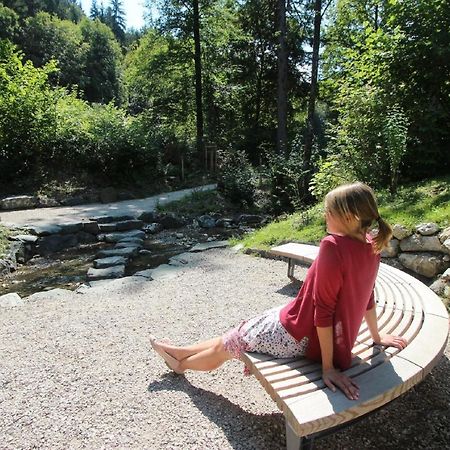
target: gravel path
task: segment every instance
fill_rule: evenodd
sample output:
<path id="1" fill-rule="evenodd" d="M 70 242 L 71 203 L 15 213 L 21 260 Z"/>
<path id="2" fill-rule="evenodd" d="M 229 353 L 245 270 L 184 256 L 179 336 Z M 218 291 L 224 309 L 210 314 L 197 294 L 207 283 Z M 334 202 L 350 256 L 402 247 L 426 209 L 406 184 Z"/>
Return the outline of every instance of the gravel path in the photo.
<path id="1" fill-rule="evenodd" d="M 192 261 L 175 280 L 148 281 L 131 278 L 134 282 L 114 281 L 106 287 L 95 287 L 83 294 L 60 291 L 50 298 L 48 293 L 33 295 L 24 305 L 0 310 L 0 449 L 7 449 L 210 449 L 285 449 L 284 418 L 255 379 L 242 377 L 242 365 L 234 360 L 213 373 L 190 373 L 183 377 L 171 374 L 158 356 L 148 350 L 148 335 L 150 331 L 181 344 L 210 337 L 223 332 L 244 318 L 289 300 L 298 288 L 286 282 L 286 263 L 247 256 L 225 249 L 193 254 Z M 379 412 L 351 427 L 317 442 L 317 449 L 449 448 L 450 388 L 450 347 L 444 358 L 424 382 Z"/>
<path id="2" fill-rule="evenodd" d="M 1 211 L 0 219 L 4 225 L 14 227 L 20 227 L 26 225 L 36 225 L 57 224 L 71 222 L 79 222 L 90 217 L 105 215 L 118 217 L 119 216 L 129 215 L 133 217 L 137 217 L 144 212 L 153 211 L 159 203 L 160 206 L 173 201 L 179 200 L 191 194 L 195 191 L 203 191 L 214 190 L 217 186 L 213 184 L 164 193 L 141 199 L 133 199 L 117 202 L 102 204 L 104 203 L 96 203 L 66 207 L 37 208 L 33 209 L 8 211 Z"/>

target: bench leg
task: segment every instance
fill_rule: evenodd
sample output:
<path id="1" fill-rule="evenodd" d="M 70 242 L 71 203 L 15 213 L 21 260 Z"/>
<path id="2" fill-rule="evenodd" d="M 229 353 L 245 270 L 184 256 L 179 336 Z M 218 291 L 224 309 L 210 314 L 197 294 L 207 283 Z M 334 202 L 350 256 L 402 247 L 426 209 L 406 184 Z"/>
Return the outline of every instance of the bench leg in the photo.
<path id="1" fill-rule="evenodd" d="M 291 258 L 289 258 L 288 263 L 288 272 L 287 274 L 288 278 L 292 278 L 294 277 L 294 273 L 295 263 L 293 259 Z"/>
<path id="2" fill-rule="evenodd" d="M 312 450 L 314 443 L 314 438 L 299 437 L 292 428 L 290 424 L 286 420 L 286 450 Z"/>

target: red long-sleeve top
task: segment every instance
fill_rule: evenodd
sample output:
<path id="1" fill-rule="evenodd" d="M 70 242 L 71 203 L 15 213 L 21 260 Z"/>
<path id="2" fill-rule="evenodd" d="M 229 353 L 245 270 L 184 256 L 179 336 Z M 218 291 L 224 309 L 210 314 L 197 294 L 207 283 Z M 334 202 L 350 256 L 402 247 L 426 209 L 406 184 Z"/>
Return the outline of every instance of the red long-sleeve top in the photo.
<path id="1" fill-rule="evenodd" d="M 335 366 L 343 370 L 347 369 L 351 364 L 352 355 L 351 351 L 355 342 L 366 310 L 370 309 L 375 305 L 373 291 L 380 260 L 380 256 L 374 253 L 370 236 L 367 236 L 367 243 L 345 236 L 329 235 L 321 242 L 318 256 L 310 268 L 302 286 L 296 298 L 282 309 L 280 313 L 280 320 L 285 329 L 295 338 L 299 341 L 306 335 L 309 339 L 308 347 L 306 356 L 311 359 L 321 361 L 321 352 L 316 327 L 324 327 L 333 326 L 333 362 Z"/>

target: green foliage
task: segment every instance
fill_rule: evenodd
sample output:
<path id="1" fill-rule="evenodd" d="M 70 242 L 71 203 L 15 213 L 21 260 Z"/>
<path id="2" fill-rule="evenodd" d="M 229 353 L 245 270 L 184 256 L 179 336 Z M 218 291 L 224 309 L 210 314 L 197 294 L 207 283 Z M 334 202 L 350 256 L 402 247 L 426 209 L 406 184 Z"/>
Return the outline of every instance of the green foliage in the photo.
<path id="1" fill-rule="evenodd" d="M 300 153 L 292 151 L 287 158 L 283 155 L 271 154 L 267 154 L 267 162 L 264 167 L 264 178 L 268 181 L 271 199 L 271 208 L 273 212 L 278 214 L 284 211 L 291 210 L 300 206 L 303 201 L 303 192 L 302 188 L 303 178 L 303 165 Z"/>
<path id="2" fill-rule="evenodd" d="M 77 84 L 81 89 L 85 88 L 86 79 L 84 74 L 89 46 L 87 42 L 83 42 L 83 38 L 80 27 L 72 22 L 67 20 L 62 20 L 45 12 L 40 12 L 35 15 L 26 19 L 24 25 L 21 39 L 22 49 L 29 60 L 31 60 L 36 67 L 41 67 L 46 64 L 52 59 L 57 60 L 59 69 L 58 74 L 50 78 L 54 85 L 68 86 Z"/>
<path id="3" fill-rule="evenodd" d="M 125 99 L 125 94 L 122 81 L 122 55 L 120 47 L 109 27 L 97 20 L 93 21 L 84 18 L 80 23 L 80 27 L 84 42 L 88 44 L 86 55 L 86 64 L 83 73 L 84 80 L 82 84 L 85 98 L 92 102 L 107 103 L 114 101 L 119 105 L 123 103 Z"/>
<path id="4" fill-rule="evenodd" d="M 219 177 L 218 184 L 219 188 L 227 199 L 234 203 L 250 206 L 254 204 L 255 199 L 256 185 L 257 182 L 254 170 L 243 151 L 234 151 L 221 152 L 219 163 Z"/>
<path id="5" fill-rule="evenodd" d="M 314 174 L 310 183 L 310 193 L 318 200 L 322 200 L 328 192 L 342 184 L 349 183 L 356 180 L 355 176 L 351 171 L 350 165 L 346 164 L 345 158 L 341 155 L 331 155 L 327 157 L 319 159 L 316 173 Z"/>
<path id="6" fill-rule="evenodd" d="M 56 125 L 56 102 L 57 92 L 52 91 L 48 83 L 48 76 L 56 71 L 56 65 L 52 62 L 40 69 L 35 68 L 28 60 L 24 65 L 21 60 L 21 54 L 16 52 L 14 46 L 6 40 L 0 40 L 0 170 L 2 178 L 2 183 L 6 184 L 20 178 L 40 175 L 45 145 L 53 138 Z"/>
<path id="7" fill-rule="evenodd" d="M 14 40 L 18 32 L 19 28 L 19 23 L 18 21 L 19 17 L 17 13 L 13 10 L 9 8 L 4 6 L 0 2 L 0 39 L 7 39 Z"/>
<path id="8" fill-rule="evenodd" d="M 396 192 L 399 168 L 403 156 L 406 152 L 408 121 L 401 107 L 394 105 L 388 112 L 384 120 L 384 127 L 383 132 L 387 151 L 389 158 L 391 180 L 390 185 L 391 192 Z"/>

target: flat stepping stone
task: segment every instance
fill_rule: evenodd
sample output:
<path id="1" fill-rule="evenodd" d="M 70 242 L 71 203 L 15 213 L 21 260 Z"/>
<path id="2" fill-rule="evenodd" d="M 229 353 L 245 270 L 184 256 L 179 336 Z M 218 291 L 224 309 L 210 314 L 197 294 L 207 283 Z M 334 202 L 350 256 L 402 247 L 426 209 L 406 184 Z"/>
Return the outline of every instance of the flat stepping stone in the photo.
<path id="1" fill-rule="evenodd" d="M 102 269 L 90 268 L 87 273 L 87 278 L 89 281 L 93 280 L 106 279 L 119 278 L 125 276 L 125 265 L 118 265 L 120 266 L 115 266 L 107 268 Z"/>
<path id="2" fill-rule="evenodd" d="M 199 243 L 192 247 L 189 251 L 190 252 L 199 252 L 207 250 L 214 248 L 223 248 L 228 246 L 228 241 L 212 241 L 214 242 Z"/>
<path id="3" fill-rule="evenodd" d="M 112 266 L 125 265 L 127 261 L 123 256 L 110 256 L 112 257 L 108 257 L 94 260 L 94 268 L 100 269 L 110 267 Z"/>
<path id="4" fill-rule="evenodd" d="M 118 248 L 116 249 L 123 248 L 134 248 L 139 249 L 143 246 L 142 245 L 134 243 L 128 242 L 120 242 L 116 244 L 114 248 Z"/>
<path id="5" fill-rule="evenodd" d="M 20 296 L 19 294 L 15 293 L 11 293 L 0 296 L 0 307 L 12 307 L 21 305 L 25 302 L 24 301 Z"/>
<path id="6" fill-rule="evenodd" d="M 179 274 L 181 268 L 180 267 L 167 264 L 163 264 L 152 270 L 151 277 L 154 280 L 158 280 L 160 281 L 164 280 L 168 280 L 176 278 Z"/>
<path id="7" fill-rule="evenodd" d="M 10 240 L 14 241 L 18 241 L 26 243 L 35 243 L 38 239 L 38 237 L 34 235 L 17 235 L 15 236 L 10 236 L 9 239 Z"/>
<path id="8" fill-rule="evenodd" d="M 100 232 L 105 233 L 113 232 L 118 231 L 117 226 L 118 225 L 114 222 L 115 223 L 102 223 L 98 224 L 98 225 Z"/>
<path id="9" fill-rule="evenodd" d="M 60 226 L 52 224 L 47 224 L 49 225 L 32 225 L 24 227 L 24 228 L 32 234 L 39 236 L 47 236 L 49 235 L 61 233 L 62 229 Z"/>
<path id="10" fill-rule="evenodd" d="M 101 250 L 97 255 L 98 259 L 117 256 L 121 256 L 127 258 L 138 255 L 138 248 L 134 247 L 128 247 L 126 248 L 118 248 L 105 250 Z"/>
<path id="11" fill-rule="evenodd" d="M 69 223 L 61 223 L 57 225 L 61 228 L 61 233 L 64 234 L 71 234 L 76 233 L 83 230 L 83 223 L 81 222 L 71 222 Z"/>
<path id="12" fill-rule="evenodd" d="M 145 235 L 144 231 L 138 230 L 131 230 L 133 231 L 123 232 L 111 233 L 103 234 L 98 236 L 99 240 L 103 240 L 107 242 L 116 243 L 126 238 L 133 238 L 144 239 Z"/>
<path id="13" fill-rule="evenodd" d="M 195 258 L 196 258 L 194 254 L 192 253 L 187 252 L 176 255 L 170 258 L 169 263 L 170 265 L 177 266 L 182 266 L 190 263 Z"/>
<path id="14" fill-rule="evenodd" d="M 121 221 L 117 222 L 117 230 L 120 231 L 132 230 L 136 229 L 140 229 L 144 226 L 144 222 L 142 220 L 132 219 L 134 220 L 129 220 Z"/>
<path id="15" fill-rule="evenodd" d="M 134 217 L 127 215 L 119 216 L 115 216 L 102 215 L 98 216 L 94 216 L 89 218 L 89 220 L 94 221 L 100 224 L 101 223 L 106 223 L 130 220 L 134 219 Z"/>
<path id="16" fill-rule="evenodd" d="M 103 288 L 107 287 L 109 289 L 126 288 L 134 286 L 132 285 L 137 285 L 148 282 L 149 280 L 143 277 L 130 276 L 128 277 L 124 277 L 113 279 L 106 279 L 90 281 L 89 282 L 90 289 Z"/>
<path id="17" fill-rule="evenodd" d="M 149 279 L 153 279 L 152 274 L 152 273 L 154 269 L 148 269 L 146 270 L 140 271 L 135 273 L 134 276 L 144 277 L 145 278 Z"/>
<path id="18" fill-rule="evenodd" d="M 117 242 L 120 243 L 128 243 L 132 244 L 143 245 L 144 240 L 139 238 L 131 237 L 127 237 Z"/>

